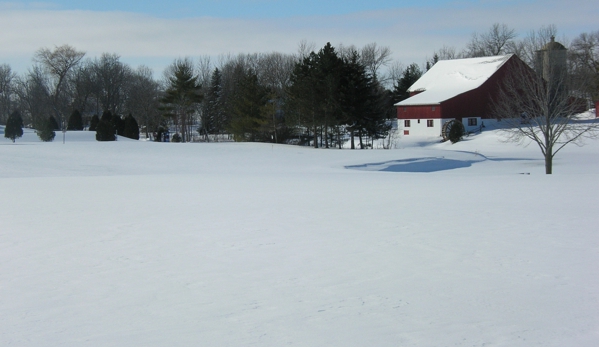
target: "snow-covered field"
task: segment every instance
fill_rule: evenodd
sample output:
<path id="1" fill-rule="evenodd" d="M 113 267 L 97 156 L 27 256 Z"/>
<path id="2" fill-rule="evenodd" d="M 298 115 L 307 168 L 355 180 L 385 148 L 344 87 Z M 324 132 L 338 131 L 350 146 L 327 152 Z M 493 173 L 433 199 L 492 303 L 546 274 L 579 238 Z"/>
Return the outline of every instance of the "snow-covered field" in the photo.
<path id="1" fill-rule="evenodd" d="M 125 140 L 109 143 L 95 142 L 90 132 L 68 132 L 65 145 L 59 133 L 54 143 L 41 143 L 30 131 L 14 144 L 3 137 L 0 141 L 0 346 L 530 346 L 599 346 L 599 140 L 564 149 L 555 160 L 554 175 L 546 176 L 539 149 L 532 145 L 524 147 L 499 142 L 497 134 L 490 130 L 454 145 L 400 140 L 398 150 L 329 150 L 290 146 L 246 143 L 170 144 Z"/>

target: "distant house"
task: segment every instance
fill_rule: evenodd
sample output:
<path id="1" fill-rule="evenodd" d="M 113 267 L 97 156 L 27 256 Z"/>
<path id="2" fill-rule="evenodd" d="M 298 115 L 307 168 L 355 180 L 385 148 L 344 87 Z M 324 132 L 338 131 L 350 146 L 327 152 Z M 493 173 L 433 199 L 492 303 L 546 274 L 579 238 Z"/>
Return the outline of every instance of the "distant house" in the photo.
<path id="1" fill-rule="evenodd" d="M 492 99 L 498 92 L 502 80 L 510 69 L 525 65 L 516 55 L 511 55 L 439 61 L 417 81 L 409 88 L 410 97 L 396 104 L 397 109 L 398 127 L 404 135 L 435 136 L 440 136 L 443 124 L 454 119 L 461 120 L 467 131 L 479 130 L 484 119 L 491 118 Z"/>

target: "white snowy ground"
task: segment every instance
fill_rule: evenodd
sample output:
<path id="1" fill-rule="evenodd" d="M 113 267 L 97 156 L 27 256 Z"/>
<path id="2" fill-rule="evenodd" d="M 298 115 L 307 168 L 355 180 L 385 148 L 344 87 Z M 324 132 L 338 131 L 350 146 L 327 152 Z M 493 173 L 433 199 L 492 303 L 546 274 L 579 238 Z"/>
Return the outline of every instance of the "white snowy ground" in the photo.
<path id="1" fill-rule="evenodd" d="M 92 132 L 68 132 L 65 145 L 59 133 L 54 143 L 42 143 L 30 132 L 13 144 L 4 138 L 0 139 L 0 346 L 550 346 L 599 346 L 599 140 L 587 142 L 587 146 L 566 148 L 555 160 L 554 175 L 546 176 L 538 147 L 500 143 L 495 132 L 488 131 L 455 145 L 411 142 L 402 139 L 397 150 L 329 150 L 266 144 L 166 144 L 125 140 L 109 143 L 94 142 Z"/>

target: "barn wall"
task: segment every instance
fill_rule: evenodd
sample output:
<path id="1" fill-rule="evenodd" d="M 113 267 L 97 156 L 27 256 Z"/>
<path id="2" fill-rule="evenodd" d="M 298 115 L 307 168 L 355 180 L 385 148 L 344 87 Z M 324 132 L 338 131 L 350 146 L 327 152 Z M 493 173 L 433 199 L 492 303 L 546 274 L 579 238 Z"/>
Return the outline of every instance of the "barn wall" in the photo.
<path id="1" fill-rule="evenodd" d="M 441 131 L 442 125 L 448 120 L 437 118 L 435 119 L 399 119 L 397 124 L 400 136 L 418 136 L 437 137 L 441 135 Z M 408 127 L 405 126 L 405 121 L 410 120 L 410 126 Z M 432 127 L 427 126 L 429 121 L 432 121 Z"/>
<path id="2" fill-rule="evenodd" d="M 492 113 L 492 101 L 498 94 L 502 82 L 508 72 L 518 64 L 525 64 L 514 55 L 513 57 L 503 64 L 496 73 L 495 73 L 485 82 L 478 88 L 459 95 L 441 103 L 442 107 L 444 111 L 443 118 L 455 118 L 459 119 L 473 117 L 479 117 L 483 119 L 493 118 Z"/>
<path id="3" fill-rule="evenodd" d="M 409 135 L 440 136 L 442 124 L 450 120 L 455 119 L 462 120 L 465 126 L 467 131 L 476 131 L 480 129 L 480 125 L 484 123 L 484 120 L 493 118 L 491 113 L 492 109 L 492 101 L 498 94 L 501 84 L 501 82 L 509 71 L 520 65 L 526 65 L 516 56 L 514 56 L 507 61 L 485 82 L 479 88 L 464 93 L 436 105 L 401 106 L 397 107 L 397 115 L 400 134 L 404 134 L 404 131 L 409 131 Z M 477 118 L 477 126 L 468 126 L 468 118 Z M 411 120 L 411 125 L 410 129 L 404 129 L 404 120 Z M 427 127 L 427 120 L 435 120 L 435 127 Z M 420 123 L 416 122 L 420 119 Z"/>
<path id="4" fill-rule="evenodd" d="M 422 105 L 420 106 L 403 106 L 397 107 L 397 119 L 430 119 L 441 118 L 442 109 L 440 105 Z"/>

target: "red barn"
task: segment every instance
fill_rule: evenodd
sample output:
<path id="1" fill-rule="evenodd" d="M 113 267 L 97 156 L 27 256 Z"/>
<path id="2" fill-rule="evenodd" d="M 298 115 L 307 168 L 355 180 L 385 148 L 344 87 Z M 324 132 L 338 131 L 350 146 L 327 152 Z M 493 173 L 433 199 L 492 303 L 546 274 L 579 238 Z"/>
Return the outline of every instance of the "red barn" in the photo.
<path id="1" fill-rule="evenodd" d="M 499 56 L 449 60 L 439 61 L 416 82 L 409 89 L 411 97 L 396 104 L 398 121 L 398 127 L 402 130 L 404 135 L 440 136 L 442 127 L 445 122 L 455 119 L 461 120 L 467 131 L 472 131 L 480 128 L 483 119 L 491 118 L 491 100 L 497 93 L 503 78 L 509 70 L 524 64 L 516 55 Z"/>

